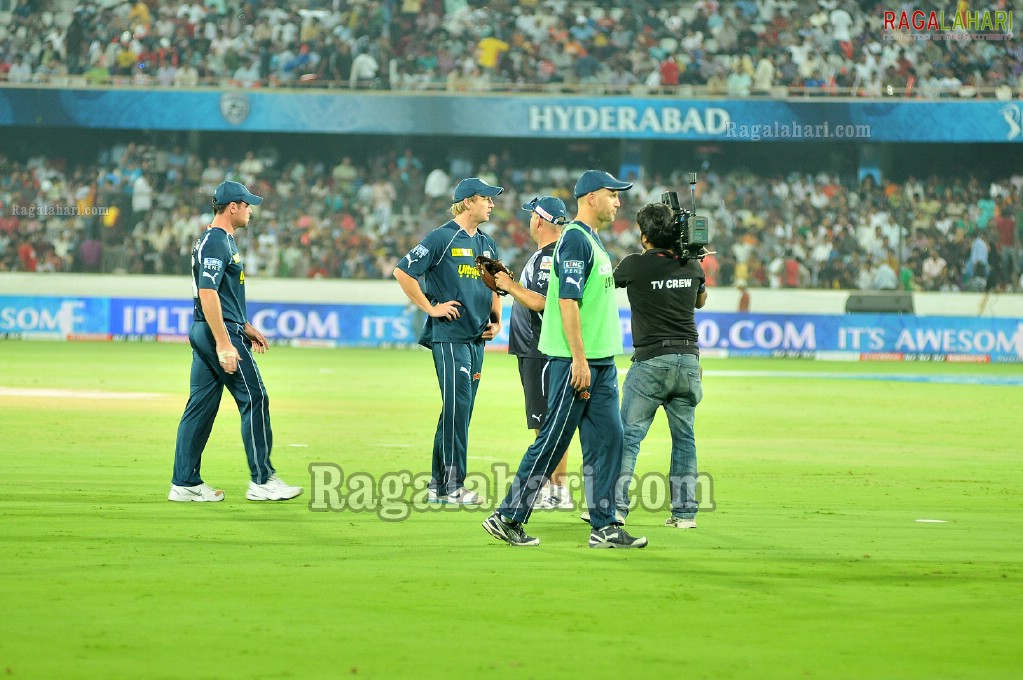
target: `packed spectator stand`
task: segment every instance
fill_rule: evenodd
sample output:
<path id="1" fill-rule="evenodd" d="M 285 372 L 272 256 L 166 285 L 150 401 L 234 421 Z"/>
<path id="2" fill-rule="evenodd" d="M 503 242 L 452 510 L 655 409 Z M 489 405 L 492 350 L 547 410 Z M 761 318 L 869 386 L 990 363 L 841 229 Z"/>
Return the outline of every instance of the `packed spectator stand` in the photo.
<path id="1" fill-rule="evenodd" d="M 1022 56 L 1005 43 L 989 39 L 918 41 L 883 31 L 879 4 L 761 0 L 676 2 L 448 2 L 425 0 L 305 3 L 302 8 L 268 1 L 187 3 L 0 0 L 0 79 L 9 86 L 268 87 L 476 91 L 538 91 L 681 96 L 1009 97 L 1020 92 Z M 418 155 L 415 147 L 329 162 L 285 156 L 272 147 L 237 158 L 168 146 L 124 143 L 80 164 L 52 157 L 0 158 L 0 271 L 183 273 L 193 239 L 210 220 L 199 200 L 223 179 L 238 179 L 268 198 L 258 213 L 258 227 L 243 243 L 248 274 L 295 277 L 382 278 L 426 231 L 443 221 L 452 186 L 459 177 L 478 175 L 505 186 L 489 226 L 509 262 L 520 263 L 532 248 L 518 204 L 543 192 L 565 197 L 580 167 L 531 167 L 502 154 L 492 154 L 481 166 Z M 713 285 L 746 281 L 749 286 L 942 290 L 1019 290 L 1022 175 L 985 181 L 949 172 L 876 185 L 868 178 L 860 184 L 824 171 L 764 176 L 738 172 L 708 173 L 700 187 L 701 210 L 712 216 L 715 255 L 704 262 Z M 608 242 L 616 259 L 640 248 L 630 219 L 640 206 L 684 185 L 684 179 L 650 173 L 628 194 Z"/>
<path id="2" fill-rule="evenodd" d="M 34 158 L 25 165 L 0 156 L 0 271 L 39 271 L 185 273 L 192 243 L 212 217 L 198 197 L 209 196 L 223 179 L 239 179 L 265 198 L 252 233 L 240 240 L 249 274 L 294 277 L 387 278 L 396 263 L 426 232 L 444 220 L 455 180 L 473 174 L 505 188 L 485 229 L 495 237 L 506 261 L 519 265 L 532 251 L 521 203 L 539 194 L 559 195 L 573 206 L 569 190 L 580 167 L 521 167 L 505 154 L 491 154 L 479 168 L 418 157 L 412 148 L 375 155 L 363 164 L 346 157 L 334 164 L 280 158 L 273 148 L 239 158 L 205 157 L 176 148 L 159 148 L 127 143 L 104 151 L 94 165 L 69 167 L 60 159 Z M 1008 291 L 1020 289 L 1020 226 L 1023 215 L 1023 173 L 986 183 L 956 175 L 935 175 L 876 185 L 870 176 L 852 186 L 827 173 L 766 176 L 711 172 L 702 176 L 698 196 L 700 212 L 711 216 L 714 252 L 704 263 L 711 284 L 814 288 Z M 623 206 L 606 240 L 615 260 L 640 249 L 633 218 L 639 207 L 685 185 L 686 177 L 653 175 L 623 195 Z"/>
<path id="3" fill-rule="evenodd" d="M 833 0 L 648 1 L 536 0 L 485 2 L 478 0 L 314 0 L 298 5 L 267 0 L 189 2 L 130 1 L 0 0 L 0 78 L 16 84 L 196 87 L 206 86 L 370 88 L 404 90 L 584 92 L 588 94 L 659 94 L 675 96 L 813 96 L 994 97 L 1008 100 L 1020 94 L 1023 51 L 1010 36 L 985 25 L 933 35 L 885 22 L 884 11 L 916 9 L 873 2 L 843 3 Z M 1002 0 L 982 9 L 962 2 L 948 15 L 1013 10 L 1013 3 Z"/>

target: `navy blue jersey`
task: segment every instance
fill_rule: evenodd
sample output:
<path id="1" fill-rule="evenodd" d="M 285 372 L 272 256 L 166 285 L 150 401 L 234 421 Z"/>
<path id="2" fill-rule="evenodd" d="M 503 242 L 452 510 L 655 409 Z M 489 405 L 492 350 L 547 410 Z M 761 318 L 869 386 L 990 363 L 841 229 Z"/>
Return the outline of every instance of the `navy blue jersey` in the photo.
<path id="1" fill-rule="evenodd" d="M 554 263 L 560 283 L 559 298 L 581 300 L 587 279 L 591 272 L 594 263 L 592 246 L 590 241 L 584 234 L 574 230 L 567 230 L 562 233 Z M 576 220 L 573 223 L 588 231 L 595 241 L 603 246 L 598 234 L 587 225 Z"/>
<path id="2" fill-rule="evenodd" d="M 212 289 L 217 291 L 220 299 L 224 321 L 244 325 L 247 321 L 246 305 L 244 285 L 244 268 L 234 238 L 221 228 L 208 228 L 197 240 L 192 250 L 191 266 L 193 283 L 194 312 L 196 321 L 205 321 L 199 298 L 199 289 Z"/>
<path id="3" fill-rule="evenodd" d="M 534 311 L 522 304 L 515 302 L 512 307 L 509 329 L 509 353 L 517 356 L 540 358 L 546 356 L 537 349 L 542 321 L 542 313 Z M 556 241 L 550 243 L 534 253 L 523 267 L 520 278 L 520 284 L 528 290 L 536 292 L 546 297 Z"/>
<path id="4" fill-rule="evenodd" d="M 585 234 L 575 229 L 567 229 L 571 223 L 587 231 L 606 253 L 607 252 L 597 232 L 583 222 L 575 220 L 563 227 L 563 231 L 554 256 L 553 266 L 559 281 L 558 299 L 567 299 L 582 300 L 585 286 L 590 274 L 600 275 L 593 271 L 594 257 L 592 244 Z M 586 358 L 591 365 L 605 365 L 614 363 L 614 357 L 597 359 Z"/>
<path id="5" fill-rule="evenodd" d="M 417 279 L 427 299 L 433 304 L 454 300 L 461 304 L 459 319 L 451 320 L 428 317 L 420 342 L 429 348 L 435 342 L 465 343 L 479 340 L 490 321 L 493 293 L 482 281 L 474 259 L 480 254 L 499 259 L 497 248 L 491 237 L 478 229 L 472 237 L 454 221 L 450 220 L 430 233 L 398 263 L 397 267 Z"/>

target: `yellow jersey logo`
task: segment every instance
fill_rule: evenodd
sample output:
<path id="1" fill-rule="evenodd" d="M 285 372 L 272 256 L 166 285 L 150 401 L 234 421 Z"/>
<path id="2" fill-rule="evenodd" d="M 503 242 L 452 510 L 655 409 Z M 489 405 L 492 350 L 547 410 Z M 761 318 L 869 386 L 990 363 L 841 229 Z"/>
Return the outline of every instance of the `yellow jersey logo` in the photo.
<path id="1" fill-rule="evenodd" d="M 474 257 L 474 254 L 472 248 L 451 248 L 451 257 Z"/>
<path id="2" fill-rule="evenodd" d="M 459 278 L 465 278 L 480 279 L 480 274 L 479 270 L 475 265 L 465 264 L 459 264 L 457 271 Z"/>

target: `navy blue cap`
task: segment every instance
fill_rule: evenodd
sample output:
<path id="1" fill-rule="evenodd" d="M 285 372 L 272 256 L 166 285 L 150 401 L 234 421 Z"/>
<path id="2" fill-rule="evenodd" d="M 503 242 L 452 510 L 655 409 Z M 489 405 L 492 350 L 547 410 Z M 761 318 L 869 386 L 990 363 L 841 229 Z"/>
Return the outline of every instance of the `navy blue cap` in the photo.
<path id="1" fill-rule="evenodd" d="M 263 198 L 252 194 L 242 183 L 231 181 L 224 181 L 216 188 L 213 199 L 213 205 L 226 205 L 232 202 L 244 202 L 250 205 L 258 206 L 262 203 Z"/>
<path id="2" fill-rule="evenodd" d="M 619 191 L 623 191 L 631 189 L 633 185 L 632 183 L 619 180 L 606 171 L 594 170 L 587 170 L 580 177 L 575 186 L 575 194 L 576 198 L 580 197 L 603 188 Z"/>
<path id="3" fill-rule="evenodd" d="M 546 221 L 556 224 L 564 224 L 567 219 L 567 210 L 563 201 L 559 198 L 552 196 L 544 196 L 534 198 L 530 201 L 522 205 L 522 209 L 527 211 L 534 212 Z"/>
<path id="4" fill-rule="evenodd" d="M 456 187 L 453 196 L 454 201 L 458 202 L 476 195 L 487 197 L 495 197 L 503 192 L 503 188 L 498 186 L 493 186 L 482 180 L 474 177 L 461 180 Z"/>

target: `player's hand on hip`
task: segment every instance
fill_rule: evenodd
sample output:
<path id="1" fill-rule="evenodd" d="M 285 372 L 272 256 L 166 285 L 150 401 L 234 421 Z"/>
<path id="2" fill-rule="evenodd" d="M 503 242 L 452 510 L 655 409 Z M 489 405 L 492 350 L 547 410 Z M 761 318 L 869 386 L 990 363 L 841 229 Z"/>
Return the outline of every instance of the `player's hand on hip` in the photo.
<path id="1" fill-rule="evenodd" d="M 590 368 L 585 358 L 580 357 L 578 358 L 573 358 L 572 364 L 570 384 L 577 391 L 582 391 L 587 390 L 590 386 L 591 381 Z"/>
<path id="2" fill-rule="evenodd" d="M 454 320 L 460 318 L 460 303 L 456 301 L 448 301 L 443 303 L 439 303 L 432 306 L 429 311 L 429 316 L 436 318 L 442 318 L 448 320 Z"/>
<path id="3" fill-rule="evenodd" d="M 265 353 L 269 348 L 268 341 L 262 333 L 250 323 L 246 323 L 244 327 L 244 333 L 251 342 L 254 349 L 257 353 Z"/>
<path id="4" fill-rule="evenodd" d="M 235 347 L 231 346 L 224 349 L 218 347 L 217 352 L 219 364 L 224 371 L 229 374 L 236 373 L 240 359 Z"/>
<path id="5" fill-rule="evenodd" d="M 501 326 L 500 322 L 489 322 L 487 326 L 482 335 L 482 339 L 487 341 L 492 340 L 497 336 L 500 331 Z"/>

